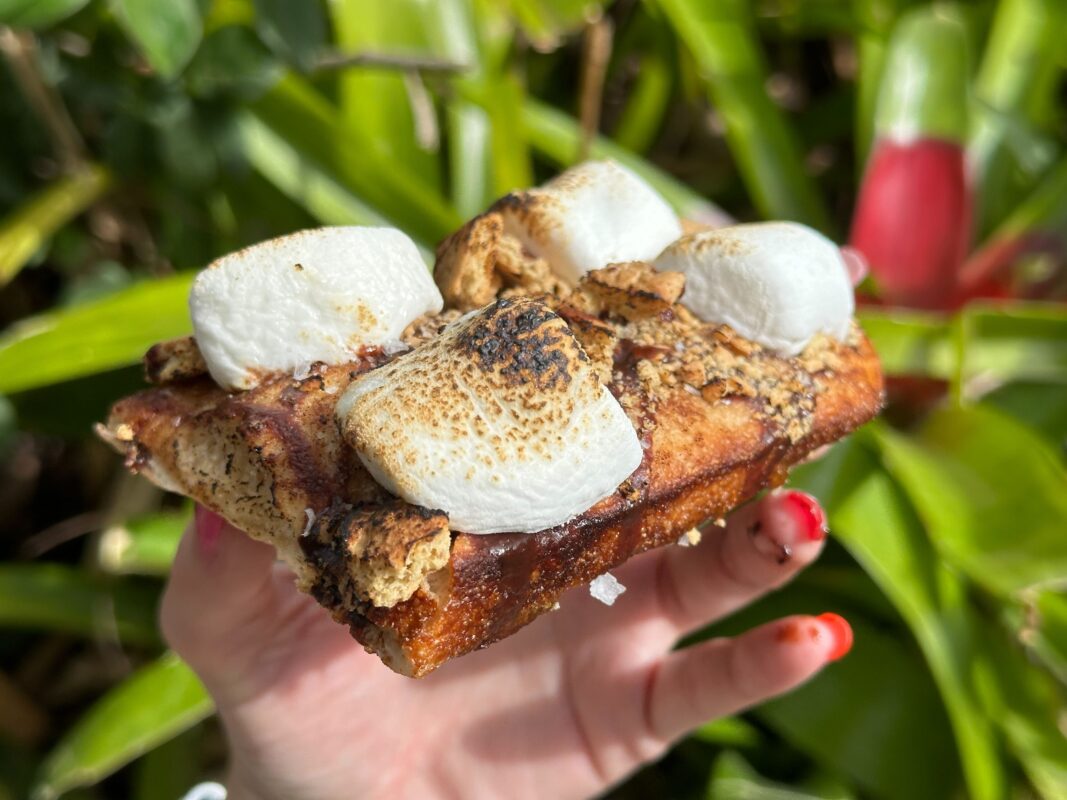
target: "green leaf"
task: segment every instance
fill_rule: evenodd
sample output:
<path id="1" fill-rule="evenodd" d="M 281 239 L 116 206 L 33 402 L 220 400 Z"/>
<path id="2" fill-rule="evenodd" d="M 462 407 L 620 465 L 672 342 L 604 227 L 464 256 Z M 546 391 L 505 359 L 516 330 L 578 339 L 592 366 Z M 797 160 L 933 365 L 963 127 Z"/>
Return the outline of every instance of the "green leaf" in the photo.
<path id="1" fill-rule="evenodd" d="M 204 736 L 204 725 L 195 725 L 169 741 L 153 748 L 138 760 L 135 766 L 133 799 L 138 800 L 158 800 L 162 798 L 182 798 L 200 778 L 202 773 L 202 740 Z"/>
<path id="2" fill-rule="evenodd" d="M 148 348 L 159 341 L 188 334 L 191 329 L 187 306 L 187 296 L 194 274 L 180 273 L 170 277 L 139 284 L 101 300 L 62 310 L 50 312 L 19 322 L 0 336 L 0 393 L 8 394 L 137 363 Z"/>
<path id="3" fill-rule="evenodd" d="M 729 215 L 682 183 L 641 157 L 603 137 L 596 137 L 591 146 L 591 156 L 595 158 L 611 158 L 630 168 L 656 189 L 681 217 L 716 225 L 729 224 Z M 532 146 L 547 158 L 562 167 L 572 166 L 577 153 L 580 131 L 579 123 L 571 116 L 531 98 L 524 103 L 522 111 L 522 123 Z"/>
<path id="4" fill-rule="evenodd" d="M 984 697 L 990 717 L 996 721 L 1003 732 L 1009 748 L 1020 761 L 1027 776 L 1043 797 L 1053 800 L 1063 797 L 1067 791 L 1067 741 L 1060 726 L 1062 715 L 1067 712 L 1062 687 L 1058 687 L 1047 673 L 1028 662 L 1022 648 L 1010 640 L 999 626 L 987 625 L 982 628 L 982 669 L 986 677 Z"/>
<path id="5" fill-rule="evenodd" d="M 200 42 L 203 30 L 201 15 L 197 0 L 167 0 L 161 3 L 154 0 L 113 0 L 119 20 L 128 35 L 137 45 L 153 68 L 164 78 L 171 78 L 179 74 L 192 57 Z"/>
<path id="6" fill-rule="evenodd" d="M 71 788 L 95 783 L 154 747 L 172 738 L 209 716 L 213 710 L 213 704 L 196 675 L 174 653 L 167 653 L 155 662 L 141 669 L 94 704 L 63 737 L 44 762 L 34 796 L 35 800 L 51 800 Z"/>
<path id="7" fill-rule="evenodd" d="M 463 219 L 443 196 L 403 164 L 384 159 L 373 151 L 357 146 L 350 134 L 341 124 L 337 110 L 304 79 L 291 72 L 250 108 L 254 115 L 309 162 L 319 165 L 324 172 L 397 227 L 423 242 L 437 242 L 462 225 Z"/>
<path id="8" fill-rule="evenodd" d="M 862 309 L 858 315 L 888 374 L 916 374 L 963 381 L 962 393 L 971 396 L 987 391 L 1002 382 L 1017 380 L 1035 380 L 1067 383 L 1067 307 L 1057 304 L 1013 302 L 1009 305 L 995 306 L 970 304 L 955 321 L 929 314 L 899 309 Z"/>
<path id="9" fill-rule="evenodd" d="M 1067 474 L 1055 453 L 1027 427 L 991 409 L 975 406 L 935 411 L 916 438 L 909 438 L 883 427 L 875 428 L 886 466 L 908 494 L 922 518 L 930 538 L 944 557 L 974 580 L 1000 595 L 1009 595 L 1038 584 L 1067 581 Z"/>
<path id="10" fill-rule="evenodd" d="M 637 153 L 643 153 L 649 149 L 663 124 L 671 96 L 671 72 L 664 46 L 643 54 L 635 83 L 629 95 L 614 132 L 613 138 L 619 145 Z"/>
<path id="11" fill-rule="evenodd" d="M 759 775 L 739 753 L 728 751 L 720 755 L 716 760 L 708 783 L 706 797 L 710 800 L 818 800 L 826 796 L 796 790 L 785 785 L 773 782 Z"/>
<path id="12" fill-rule="evenodd" d="M 968 104 L 970 65 L 968 33 L 960 8 L 950 3 L 937 6 L 927 6 L 908 12 L 898 22 L 891 37 L 875 112 L 875 135 L 908 141 L 920 136 L 959 142 L 965 138 L 969 123 Z"/>
<path id="13" fill-rule="evenodd" d="M 855 12 L 861 31 L 857 38 L 858 69 L 855 126 L 855 145 L 858 169 L 861 173 L 873 135 L 875 108 L 884 70 L 889 37 L 898 16 L 905 8 L 915 4 L 916 0 L 852 0 Z"/>
<path id="14" fill-rule="evenodd" d="M 187 509 L 179 512 L 167 511 L 154 513 L 109 527 L 102 533 L 97 546 L 97 562 L 102 570 L 111 574 L 138 574 L 162 576 L 168 574 L 181 537 L 191 519 L 191 511 Z"/>
<path id="15" fill-rule="evenodd" d="M 79 172 L 58 180 L 11 212 L 0 224 L 0 288 L 10 281 L 20 270 L 48 241 L 59 229 L 94 203 L 111 185 L 111 174 L 102 166 L 90 165 Z"/>
<path id="16" fill-rule="evenodd" d="M 976 639 L 977 623 L 968 604 L 966 588 L 958 576 L 937 557 L 905 495 L 854 435 L 837 482 L 827 501 L 831 530 L 897 607 L 917 639 L 938 686 L 954 731 L 969 795 L 977 800 L 995 800 L 1005 795 L 1006 777 L 993 725 L 982 708 L 974 665 L 978 658 Z"/>
<path id="17" fill-rule="evenodd" d="M 533 44 L 535 48 L 543 52 L 550 52 L 560 46 L 564 37 L 581 29 L 587 20 L 598 15 L 603 4 L 589 0 L 509 0 L 515 16 L 527 37 Z"/>
<path id="18" fill-rule="evenodd" d="M 748 4 L 742 0 L 721 0 L 712 4 L 702 0 L 658 0 L 668 19 L 699 65 L 713 104 L 725 123 L 727 141 L 748 190 L 760 212 L 767 218 L 796 220 L 828 232 L 829 216 L 814 183 L 805 170 L 799 144 L 781 112 L 772 102 L 765 89 L 768 71 L 758 43 Z"/>
<path id="19" fill-rule="evenodd" d="M 222 94 L 228 94 L 242 100 L 251 100 L 260 96 L 279 80 L 283 72 L 282 66 L 247 27 L 232 25 L 222 27 L 209 34 L 185 71 L 185 80 L 191 94 L 202 97 L 210 97 Z"/>
<path id="20" fill-rule="evenodd" d="M 0 627 L 53 630 L 96 638 L 110 638 L 115 636 L 127 643 L 150 646 L 158 645 L 159 639 L 155 615 L 159 588 L 150 584 L 97 580 L 74 568 L 54 563 L 0 564 Z"/>
<path id="21" fill-rule="evenodd" d="M 1036 625 L 1020 634 L 1033 649 L 1048 668 L 1055 674 L 1062 684 L 1067 685 L 1067 596 L 1060 591 L 1046 591 L 1039 593 L 1032 607 L 1036 613 Z"/>
<path id="22" fill-rule="evenodd" d="M 976 124 L 968 147 L 968 162 L 974 171 L 978 193 L 978 231 L 988 233 L 1013 210 L 1027 189 L 1045 173 L 1052 148 L 1043 140 L 1042 129 L 1047 130 L 1055 118 L 1057 89 L 1063 64 L 1059 38 L 1067 23 L 1067 5 L 1060 0 L 1005 0 L 998 4 L 975 83 L 977 106 Z"/>
<path id="23" fill-rule="evenodd" d="M 287 196 L 302 206 L 313 216 L 325 225 L 366 225 L 389 226 L 389 221 L 331 178 L 323 169 L 304 156 L 257 118 L 247 114 L 240 117 L 239 124 L 245 156 L 255 169 Z M 419 245 L 425 257 L 432 258 L 424 245 Z"/>
<path id="24" fill-rule="evenodd" d="M 354 145 L 369 151 L 392 165 L 402 166 L 418 177 L 427 187 L 436 189 L 440 185 L 439 162 L 434 153 L 437 145 L 429 139 L 413 107 L 413 89 L 409 84 L 415 78 L 400 71 L 377 68 L 354 67 L 344 70 L 338 81 L 342 123 Z M 406 53 L 427 51 L 429 45 L 424 25 L 427 4 L 418 0 L 391 0 L 387 4 L 376 0 L 332 0 L 330 8 L 336 42 L 344 52 Z M 426 122 L 436 127 L 436 116 L 433 107 L 427 109 Z"/>
<path id="25" fill-rule="evenodd" d="M 457 211 L 466 219 L 478 214 L 493 200 L 491 167 L 493 150 L 504 129 L 493 124 L 487 111 L 462 97 L 445 98 L 448 153 L 450 176 L 450 197 Z M 472 4 L 466 0 L 441 0 L 431 4 L 424 21 L 427 38 L 435 52 L 456 63 L 467 65 L 463 79 L 484 85 L 489 76 L 482 61 L 481 26 L 485 23 L 481 15 L 475 14 Z M 512 157 L 518 159 L 525 155 L 524 145 L 512 151 Z"/>
<path id="26" fill-rule="evenodd" d="M 41 29 L 46 28 L 74 14 L 87 4 L 89 0 L 0 0 L 0 24 L 8 25 L 15 28 Z"/>
<path id="27" fill-rule="evenodd" d="M 297 3 L 290 0 L 253 0 L 255 9 L 255 27 L 263 41 L 272 51 L 304 70 L 309 70 L 327 42 L 327 24 L 320 0 L 301 0 Z"/>
<path id="28" fill-rule="evenodd" d="M 700 741 L 720 746 L 737 747 L 754 747 L 760 744 L 762 737 L 758 729 L 741 718 L 735 717 L 723 717 L 707 723 L 696 729 L 690 736 Z"/>

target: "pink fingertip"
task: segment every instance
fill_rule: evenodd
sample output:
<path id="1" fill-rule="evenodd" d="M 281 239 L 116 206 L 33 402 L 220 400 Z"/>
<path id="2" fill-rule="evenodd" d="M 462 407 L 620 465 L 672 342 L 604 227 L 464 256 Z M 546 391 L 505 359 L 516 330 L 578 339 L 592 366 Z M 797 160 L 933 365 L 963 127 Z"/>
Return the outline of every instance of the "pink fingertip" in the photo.
<path id="1" fill-rule="evenodd" d="M 195 521 L 196 539 L 199 551 L 204 556 L 210 558 L 216 554 L 225 521 L 219 515 L 197 504 L 195 511 Z"/>
<path id="2" fill-rule="evenodd" d="M 832 642 L 832 646 L 827 658 L 831 661 L 836 661 L 848 654 L 853 647 L 854 635 L 850 625 L 843 617 L 834 613 L 828 612 L 815 617 L 829 632 Z"/>
<path id="3" fill-rule="evenodd" d="M 859 250 L 849 246 L 843 246 L 840 249 L 847 268 L 850 280 L 853 286 L 857 285 L 866 277 L 869 272 L 869 266 L 865 257 Z"/>

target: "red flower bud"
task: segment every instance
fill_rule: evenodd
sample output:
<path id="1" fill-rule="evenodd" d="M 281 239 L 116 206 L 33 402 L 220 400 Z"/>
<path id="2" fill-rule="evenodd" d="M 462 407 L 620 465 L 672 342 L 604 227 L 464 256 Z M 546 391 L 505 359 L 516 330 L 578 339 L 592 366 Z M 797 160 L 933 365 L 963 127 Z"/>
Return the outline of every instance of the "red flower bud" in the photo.
<path id="1" fill-rule="evenodd" d="M 884 138 L 876 142 L 859 195 L 849 243 L 865 255 L 884 298 L 891 303 L 923 308 L 944 309 L 952 306 L 959 271 L 967 253 L 971 238 L 972 201 L 963 148 L 955 142 L 926 138 L 903 143 Z"/>

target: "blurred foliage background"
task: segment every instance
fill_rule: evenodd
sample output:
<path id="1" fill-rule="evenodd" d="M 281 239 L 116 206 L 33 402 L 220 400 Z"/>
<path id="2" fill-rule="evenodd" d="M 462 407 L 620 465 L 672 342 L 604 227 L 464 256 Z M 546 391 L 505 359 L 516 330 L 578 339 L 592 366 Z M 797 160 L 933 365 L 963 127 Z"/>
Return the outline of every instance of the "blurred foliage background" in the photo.
<path id="1" fill-rule="evenodd" d="M 436 242 L 498 195 L 540 180 L 587 156 L 612 156 L 643 174 L 683 215 L 715 223 L 773 217 L 801 220 L 861 249 L 873 264 L 861 316 L 891 376 L 888 413 L 792 479 L 826 501 L 834 535 L 824 558 L 792 585 L 710 632 L 725 634 L 783 613 L 838 611 L 855 626 L 855 651 L 808 686 L 740 717 L 711 723 L 610 794 L 617 797 L 800 798 L 1067 798 L 1067 480 L 1067 313 L 1063 304 L 1067 247 L 1067 136 L 1064 81 L 1067 4 L 1062 0 L 1010 0 L 931 4 L 896 0 L 507 0 L 0 0 L 0 329 L 0 798 L 173 798 L 222 767 L 226 752 L 204 689 L 161 642 L 154 617 L 160 589 L 189 509 L 126 472 L 90 431 L 112 400 L 141 385 L 137 361 L 149 344 L 189 331 L 185 299 L 192 271 L 221 254 L 267 237 L 318 224 L 388 223 L 406 230 L 430 254 Z"/>

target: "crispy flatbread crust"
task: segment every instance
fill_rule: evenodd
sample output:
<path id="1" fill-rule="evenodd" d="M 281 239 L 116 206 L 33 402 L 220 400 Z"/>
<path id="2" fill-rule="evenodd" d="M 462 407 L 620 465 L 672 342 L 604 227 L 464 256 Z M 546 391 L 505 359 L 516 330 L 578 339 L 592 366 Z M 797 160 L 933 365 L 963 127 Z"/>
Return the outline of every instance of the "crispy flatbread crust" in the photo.
<path id="1" fill-rule="evenodd" d="M 651 548 L 674 543 L 696 524 L 724 515 L 765 488 L 782 484 L 791 466 L 875 416 L 882 406 L 882 377 L 876 355 L 857 325 L 846 343 L 819 336 L 799 358 L 781 359 L 738 336 L 726 326 L 703 323 L 685 309 L 681 276 L 636 263 L 594 271 L 573 291 L 556 288 L 538 298 L 565 320 L 635 425 L 646 454 L 640 467 L 615 493 L 564 525 L 534 534 L 471 535 L 449 530 L 445 513 L 408 505 L 379 487 L 343 440 L 333 416 L 337 398 L 361 373 L 387 362 L 391 357 L 372 349 L 346 365 L 314 365 L 307 375 L 274 375 L 253 390 L 230 394 L 198 372 L 195 344 L 188 341 L 152 350 L 149 373 L 161 385 L 117 402 L 99 434 L 126 456 L 127 466 L 168 489 L 192 497 L 258 539 L 272 543 L 295 572 L 301 588 L 313 594 L 366 647 L 397 672 L 418 678 L 450 659 L 502 639 L 554 607 L 559 596 Z M 454 266 L 440 276 L 453 286 L 450 311 L 414 322 L 405 337 L 412 347 L 428 339 L 474 302 L 459 288 L 467 284 L 481 300 L 486 288 Z M 504 283 L 492 286 L 497 295 L 535 294 L 545 286 Z"/>

